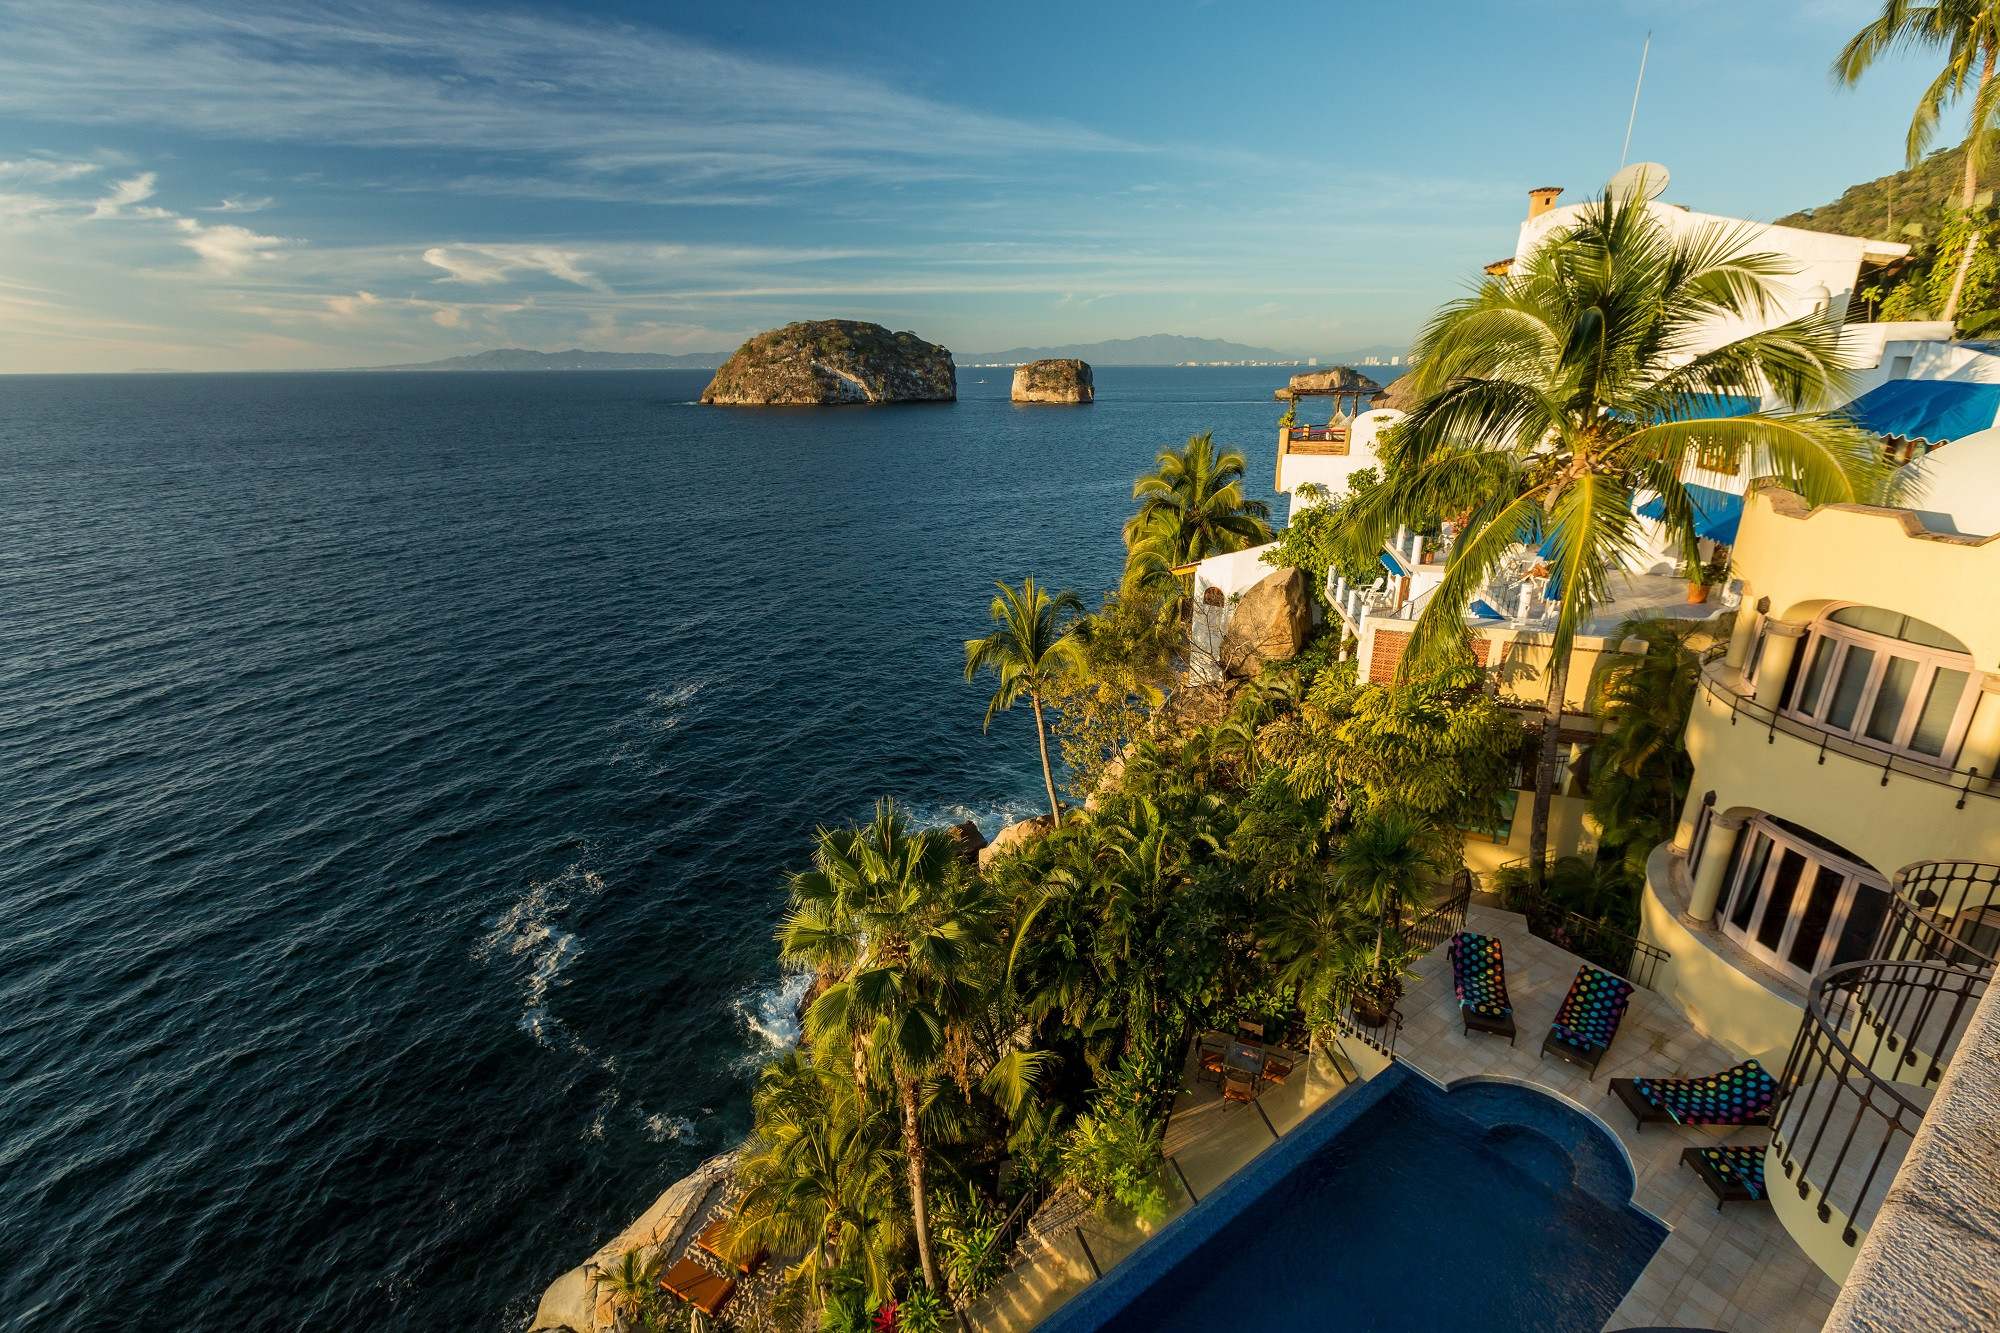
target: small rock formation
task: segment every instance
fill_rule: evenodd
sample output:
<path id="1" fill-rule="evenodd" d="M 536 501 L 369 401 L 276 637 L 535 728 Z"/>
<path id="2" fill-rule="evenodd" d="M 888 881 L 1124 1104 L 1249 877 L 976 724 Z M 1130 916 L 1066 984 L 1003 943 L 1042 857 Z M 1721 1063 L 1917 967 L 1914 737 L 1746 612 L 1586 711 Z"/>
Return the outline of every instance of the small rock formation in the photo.
<path id="1" fill-rule="evenodd" d="M 559 1276 L 545 1291 L 530 1327 L 531 1331 L 568 1329 L 583 1333 L 612 1326 L 615 1320 L 604 1293 L 593 1281 L 591 1265 L 607 1269 L 629 1250 L 653 1249 L 671 1257 L 689 1222 L 695 1218 L 713 1187 L 733 1173 L 739 1155 L 728 1153 L 710 1159 L 665 1191 L 637 1220 L 594 1253 L 589 1261 Z"/>
<path id="2" fill-rule="evenodd" d="M 1055 358 L 1036 361 L 1015 370 L 1010 398 L 1015 402 L 1076 404 L 1094 402 L 1093 371 L 1087 362 L 1070 358 Z"/>
<path id="3" fill-rule="evenodd" d="M 1223 670 L 1233 677 L 1255 677 L 1266 662 L 1288 660 L 1299 652 L 1309 631 L 1311 615 L 1304 572 L 1294 566 L 1273 571 L 1242 595 L 1225 633 L 1219 653 Z"/>
<path id="4" fill-rule="evenodd" d="M 1372 399 L 1371 407 L 1375 409 L 1393 409 L 1407 413 L 1414 410 L 1417 404 L 1417 396 L 1414 390 L 1415 376 L 1406 373 L 1395 380 Z"/>
<path id="5" fill-rule="evenodd" d="M 978 852 L 978 865 L 983 870 L 990 866 L 997 856 L 1018 851 L 1045 832 L 1054 827 L 1053 816 L 1041 815 L 1003 827 L 990 844 Z"/>
<path id="6" fill-rule="evenodd" d="M 704 404 L 747 405 L 827 405 L 861 403 L 956 401 L 955 367 L 949 351 L 906 332 L 893 333 L 876 324 L 845 320 L 827 320 L 791 324 L 750 338 L 720 368 L 699 399 Z"/>
<path id="7" fill-rule="evenodd" d="M 971 868 L 979 865 L 979 853 L 989 845 L 973 820 L 968 819 L 945 830 L 955 844 L 957 853 L 961 861 Z"/>
<path id="8" fill-rule="evenodd" d="M 1338 391 L 1367 395 L 1381 392 L 1381 386 L 1373 380 L 1349 367 L 1338 366 L 1322 370 L 1299 373 L 1291 377 L 1287 388 L 1274 391 L 1274 397 L 1287 402 L 1302 393 L 1323 393 Z"/>

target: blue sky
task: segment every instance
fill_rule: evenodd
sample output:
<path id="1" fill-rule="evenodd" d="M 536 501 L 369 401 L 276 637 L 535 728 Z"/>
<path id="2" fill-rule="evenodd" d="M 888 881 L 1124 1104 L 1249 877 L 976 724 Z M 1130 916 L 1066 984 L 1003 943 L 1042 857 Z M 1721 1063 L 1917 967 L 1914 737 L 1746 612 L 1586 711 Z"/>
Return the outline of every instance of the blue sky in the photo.
<path id="1" fill-rule="evenodd" d="M 1902 61 L 1837 94 L 1825 76 L 1833 51 L 1871 15 L 1860 0 L 1525 0 L 1519 3 L 814 4 L 752 0 L 704 6 L 614 0 L 526 5 L 407 0 L 0 0 L 0 369 L 30 371 L 319 367 L 417 360 L 500 346 L 662 351 L 729 349 L 751 332 L 798 318 L 849 316 L 909 329 L 962 352 L 1172 331 L 1322 355 L 1407 340 L 1427 313 L 1512 244 L 1530 186 L 1593 190 L 1617 167 L 1643 37 L 1655 34 L 1631 154 L 1672 168 L 1671 201 L 1766 220 L 1895 168 L 1924 64 Z"/>

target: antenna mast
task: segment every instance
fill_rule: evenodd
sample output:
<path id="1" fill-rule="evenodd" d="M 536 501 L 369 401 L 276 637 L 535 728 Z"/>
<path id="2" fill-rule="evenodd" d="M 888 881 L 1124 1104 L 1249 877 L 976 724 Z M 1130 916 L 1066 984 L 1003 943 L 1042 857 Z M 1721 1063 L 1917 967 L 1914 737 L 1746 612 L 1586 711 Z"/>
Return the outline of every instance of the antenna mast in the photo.
<path id="1" fill-rule="evenodd" d="M 1632 132 L 1636 117 L 1636 111 L 1639 100 L 1647 58 L 1650 48 L 1650 31 L 1648 31 L 1642 51 L 1642 58 L 1630 114 L 1628 118 L 1628 127 L 1621 156 L 1621 171 L 1626 164 Z"/>

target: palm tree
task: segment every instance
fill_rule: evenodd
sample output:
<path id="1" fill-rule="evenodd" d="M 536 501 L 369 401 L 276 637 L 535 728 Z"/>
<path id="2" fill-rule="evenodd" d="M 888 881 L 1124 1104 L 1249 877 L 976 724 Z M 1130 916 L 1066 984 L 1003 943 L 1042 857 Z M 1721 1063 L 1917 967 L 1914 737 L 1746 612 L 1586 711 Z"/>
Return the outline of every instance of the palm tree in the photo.
<path id="1" fill-rule="evenodd" d="M 1245 499 L 1242 483 L 1248 462 L 1239 450 L 1216 448 L 1210 432 L 1192 436 L 1183 448 L 1164 447 L 1156 457 L 1157 470 L 1136 480 L 1132 496 L 1142 504 L 1124 526 L 1124 538 L 1128 553 L 1126 591 L 1150 587 L 1180 586 L 1172 569 L 1213 555 L 1240 550 L 1272 539 L 1269 504 Z"/>
<path id="2" fill-rule="evenodd" d="M 887 1109 L 872 1106 L 842 1079 L 814 1067 L 806 1055 L 792 1050 L 766 1066 L 753 1099 L 758 1142 L 739 1169 L 747 1188 L 728 1234 L 732 1244 L 748 1251 L 761 1247 L 801 1255 L 789 1278 L 807 1287 L 816 1302 L 825 1301 L 827 1276 L 839 1268 L 858 1268 L 875 1296 L 888 1296 L 894 1275 L 894 1256 L 904 1239 L 895 1203 L 895 1127 Z"/>
<path id="3" fill-rule="evenodd" d="M 855 916 L 861 932 L 861 954 L 849 976 L 827 987 L 807 1011 L 806 1028 L 815 1046 L 858 1029 L 867 1031 L 870 1052 L 894 1085 L 902 1108 L 904 1147 L 919 1255 L 926 1282 L 935 1290 L 944 1289 L 934 1257 L 928 1216 L 927 1163 L 918 1083 L 945 1056 L 955 1028 L 961 1028 L 983 999 L 975 959 L 990 942 L 993 913 L 983 888 L 956 873 L 956 845 L 939 832 L 910 833 L 903 815 L 891 810 L 885 820 L 895 848 L 865 908 Z"/>
<path id="4" fill-rule="evenodd" d="M 611 1267 L 602 1271 L 598 1280 L 611 1295 L 621 1326 L 644 1315 L 658 1298 L 660 1290 L 658 1283 L 660 1257 L 657 1249 L 648 1247 L 625 1252 Z"/>
<path id="5" fill-rule="evenodd" d="M 1975 87 L 1964 149 L 1965 167 L 1960 206 L 1968 216 L 1975 205 L 1979 169 L 1988 151 L 1990 131 L 2000 126 L 2000 86 L 1994 82 L 1996 56 L 2000 54 L 2000 7 L 1991 0 L 1940 0 L 1927 4 L 1913 4 L 1906 0 L 1886 0 L 1881 15 L 1849 40 L 1833 62 L 1832 75 L 1837 85 L 1853 86 L 1880 56 L 1894 50 L 1928 49 L 1944 51 L 1944 67 L 1921 94 L 1906 140 L 1908 166 L 1918 166 L 1934 134 L 1944 105 Z M 1953 322 L 1976 243 L 1969 232 L 1941 318 Z"/>
<path id="6" fill-rule="evenodd" d="M 1634 499 L 1643 490 L 1663 497 L 1665 528 L 1687 564 L 1699 560 L 1695 509 L 1680 479 L 1684 462 L 1696 448 L 1738 460 L 1817 503 L 1868 498 L 1886 473 L 1873 436 L 1806 410 L 1827 404 L 1845 379 L 1837 314 L 1824 312 L 1751 333 L 1711 350 L 1701 350 L 1701 335 L 1719 319 L 1753 317 L 1770 306 L 1775 278 L 1792 268 L 1781 256 L 1746 252 L 1744 233 L 1713 226 L 1674 236 L 1642 204 L 1605 195 L 1513 268 L 1439 311 L 1422 333 L 1413 360 L 1418 406 L 1383 445 L 1387 477 L 1353 504 L 1346 530 L 1355 550 L 1374 550 L 1401 523 L 1440 513 L 1466 515 L 1442 581 L 1417 621 L 1402 668 L 1405 674 L 1465 653 L 1465 608 L 1507 555 L 1539 544 L 1554 574 L 1547 589 L 1557 603 L 1530 846 L 1530 866 L 1544 866 L 1563 696 L 1572 642 L 1594 613 L 1614 596 L 1613 570 L 1641 549 Z M 1726 395 L 1773 395 L 1792 409 L 1719 416 Z"/>
<path id="7" fill-rule="evenodd" d="M 1061 809 L 1053 783 L 1041 700 L 1058 675 L 1077 669 L 1081 661 L 1080 648 L 1064 618 L 1084 615 L 1083 602 L 1068 589 L 1051 595 L 1029 575 L 1019 591 L 997 582 L 1000 593 L 990 604 L 990 618 L 1000 627 L 984 638 L 966 641 L 966 679 L 971 682 L 981 670 L 992 670 L 999 682 L 987 709 L 984 726 L 989 728 L 994 717 L 1026 696 L 1033 709 L 1047 794 L 1056 826 L 1061 824 Z"/>
<path id="8" fill-rule="evenodd" d="M 1641 654 L 1618 653 L 1601 656 L 1591 682 L 1591 709 L 1601 728 L 1592 753 L 1593 773 L 1588 807 L 1607 844 L 1626 846 L 1627 869 L 1643 875 L 1644 858 L 1659 842 L 1670 836 L 1691 782 L 1693 765 L 1686 749 L 1686 724 L 1699 683 L 1702 659 L 1695 645 L 1713 633 L 1705 623 L 1670 619 L 1638 619 L 1621 624 L 1610 637 L 1615 644 L 1637 639 L 1647 646 Z"/>
<path id="9" fill-rule="evenodd" d="M 1332 861 L 1335 881 L 1376 924 L 1372 965 L 1379 984 L 1384 941 L 1391 932 L 1400 933 L 1404 910 L 1421 897 L 1426 876 L 1440 874 L 1450 868 L 1447 844 L 1434 827 L 1405 811 L 1391 809 L 1372 812 L 1356 824 L 1336 847 Z"/>

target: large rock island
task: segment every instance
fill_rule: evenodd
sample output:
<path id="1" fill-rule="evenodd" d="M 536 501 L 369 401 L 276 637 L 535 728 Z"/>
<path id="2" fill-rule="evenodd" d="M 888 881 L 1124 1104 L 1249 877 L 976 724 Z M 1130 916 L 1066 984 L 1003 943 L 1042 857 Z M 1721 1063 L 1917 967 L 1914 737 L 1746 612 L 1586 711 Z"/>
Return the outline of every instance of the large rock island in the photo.
<path id="1" fill-rule="evenodd" d="M 1088 363 L 1071 357 L 1037 360 L 1015 370 L 1010 398 L 1016 402 L 1047 403 L 1091 403 L 1094 399 L 1093 371 Z"/>
<path id="2" fill-rule="evenodd" d="M 956 401 L 955 367 L 950 352 L 907 332 L 892 332 L 876 324 L 846 320 L 825 320 L 791 324 L 750 338 L 723 364 L 701 396 L 701 403 L 733 405 L 830 405 L 856 403 Z"/>

